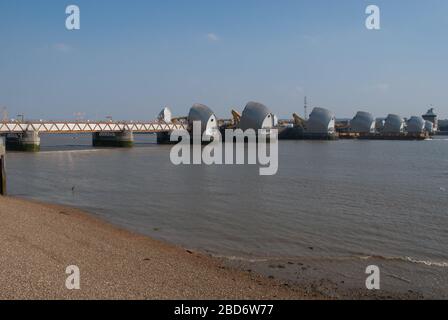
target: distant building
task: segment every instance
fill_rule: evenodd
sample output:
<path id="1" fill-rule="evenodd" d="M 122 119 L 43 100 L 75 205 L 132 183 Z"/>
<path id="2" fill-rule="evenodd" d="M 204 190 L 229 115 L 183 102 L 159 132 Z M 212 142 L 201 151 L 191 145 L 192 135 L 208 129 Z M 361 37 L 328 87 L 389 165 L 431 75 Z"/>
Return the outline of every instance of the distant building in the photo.
<path id="1" fill-rule="evenodd" d="M 330 111 L 326 109 L 322 108 L 314 108 L 310 115 L 308 120 L 306 124 L 306 129 L 307 133 L 318 134 L 331 134 L 335 133 L 335 124 L 336 120 L 334 114 Z"/>
<path id="2" fill-rule="evenodd" d="M 425 130 L 425 121 L 422 117 L 418 116 L 412 116 L 407 122 L 407 132 L 416 134 L 423 133 Z"/>
<path id="3" fill-rule="evenodd" d="M 260 129 L 271 129 L 276 121 L 273 113 L 264 105 L 260 103 L 254 102 L 249 102 L 246 106 L 242 114 L 239 126 L 243 131 L 250 129 L 257 131 Z"/>
<path id="4" fill-rule="evenodd" d="M 210 137 L 214 137 L 219 130 L 218 126 L 218 122 L 216 117 L 213 111 L 207 106 L 200 104 L 194 104 L 190 110 L 188 117 L 188 122 L 190 130 L 193 128 L 193 122 L 201 122 L 201 135 L 205 134 L 206 136 Z"/>
<path id="5" fill-rule="evenodd" d="M 433 134 L 434 132 L 434 124 L 432 122 L 425 120 L 425 131 L 429 133 L 429 134 Z"/>
<path id="6" fill-rule="evenodd" d="M 448 120 L 439 120 L 438 123 L 438 129 L 441 131 L 447 132 L 448 130 Z"/>
<path id="7" fill-rule="evenodd" d="M 404 120 L 399 115 L 393 114 L 389 114 L 386 119 L 384 125 L 384 127 L 382 131 L 384 133 L 398 134 L 403 132 L 404 130 Z"/>
<path id="8" fill-rule="evenodd" d="M 378 132 L 382 132 L 384 128 L 385 122 L 385 118 L 376 118 L 375 123 L 375 130 Z"/>
<path id="9" fill-rule="evenodd" d="M 273 126 L 276 127 L 277 127 L 279 123 L 279 119 L 278 118 L 274 113 L 273 118 Z"/>
<path id="10" fill-rule="evenodd" d="M 160 112 L 158 116 L 158 120 L 163 121 L 167 123 L 171 123 L 172 121 L 172 114 L 171 110 L 167 107 L 166 107 L 164 108 L 163 108 L 161 112 Z"/>
<path id="11" fill-rule="evenodd" d="M 434 111 L 434 108 L 430 108 L 427 112 L 427 113 L 422 116 L 424 120 L 426 120 L 432 122 L 434 126 L 434 131 L 437 131 L 438 129 L 438 118 Z"/>
<path id="12" fill-rule="evenodd" d="M 360 133 L 373 133 L 375 132 L 375 128 L 376 122 L 372 114 L 367 112 L 359 111 L 355 116 L 350 122 L 350 130 L 351 132 Z"/>

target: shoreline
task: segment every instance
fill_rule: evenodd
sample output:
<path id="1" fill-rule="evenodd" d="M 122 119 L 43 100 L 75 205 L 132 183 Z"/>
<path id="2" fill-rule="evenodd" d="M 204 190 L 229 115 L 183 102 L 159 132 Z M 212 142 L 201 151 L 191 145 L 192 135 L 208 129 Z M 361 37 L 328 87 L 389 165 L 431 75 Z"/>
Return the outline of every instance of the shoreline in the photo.
<path id="1" fill-rule="evenodd" d="M 77 208 L 14 197 L 0 197 L 0 240 L 2 244 L 0 248 L 0 282 L 3 288 L 0 292 L 0 299 L 186 299 L 308 299 L 422 299 L 421 295 L 414 293 L 371 292 L 357 288 L 346 289 L 343 284 L 335 282 L 325 273 L 306 274 L 298 283 L 282 278 L 281 274 L 293 267 L 304 270 L 307 261 L 293 263 L 285 261 L 284 266 L 260 265 L 238 262 L 187 249 L 124 229 Z M 76 265 L 80 268 L 81 290 L 68 290 L 65 286 L 66 277 L 65 268 L 70 265 Z M 278 273 L 271 274 L 274 268 L 280 268 Z"/>
<path id="2" fill-rule="evenodd" d="M 246 272 L 226 266 L 217 259 L 128 231 L 99 219 L 88 213 L 75 208 L 12 197 L 0 197 L 0 242 L 0 282 L 2 286 L 0 293 L 0 299 L 183 299 L 325 299 L 321 294 L 304 292 L 297 287 L 291 287 L 277 280 Z M 64 286 L 68 276 L 65 272 L 66 266 L 75 265 L 80 268 L 81 290 L 69 290 Z"/>

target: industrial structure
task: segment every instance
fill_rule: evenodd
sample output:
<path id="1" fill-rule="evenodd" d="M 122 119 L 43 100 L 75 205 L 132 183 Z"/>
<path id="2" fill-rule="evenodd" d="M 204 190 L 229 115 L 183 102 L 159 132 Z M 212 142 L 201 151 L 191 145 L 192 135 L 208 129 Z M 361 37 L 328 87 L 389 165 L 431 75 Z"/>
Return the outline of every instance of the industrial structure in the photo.
<path id="1" fill-rule="evenodd" d="M 272 131 L 270 130 L 277 128 L 278 124 L 278 119 L 266 105 L 252 101 L 247 103 L 242 113 L 242 114 L 234 109 L 231 111 L 232 115 L 232 119 L 224 119 L 220 120 L 220 132 L 224 141 L 226 137 L 225 132 L 226 129 L 240 129 L 247 134 L 250 129 L 257 139 L 263 136 L 263 141 L 269 142 L 272 137 Z"/>
<path id="2" fill-rule="evenodd" d="M 425 130 L 425 121 L 422 117 L 418 116 L 412 116 L 407 122 L 407 132 L 409 133 L 416 134 L 420 134 L 424 132 Z"/>
<path id="3" fill-rule="evenodd" d="M 439 120 L 438 123 L 438 133 L 444 135 L 448 135 L 448 120 Z"/>
<path id="4" fill-rule="evenodd" d="M 353 133 L 362 133 L 360 134 L 374 133 L 376 128 L 376 121 L 372 114 L 368 112 L 361 111 L 360 110 L 350 122 L 349 127 L 349 131 Z"/>
<path id="5" fill-rule="evenodd" d="M 375 121 L 375 132 L 382 132 L 384 128 L 385 124 L 385 118 L 376 118 Z"/>
<path id="6" fill-rule="evenodd" d="M 385 118 L 378 118 L 374 119 L 373 115 L 367 112 L 360 111 L 356 115 L 350 122 L 349 126 L 350 130 L 349 131 L 339 130 L 339 138 L 351 138 L 385 140 L 420 140 L 427 139 L 435 133 L 433 122 L 425 119 L 419 116 L 411 116 L 407 121 L 397 114 L 390 114 Z M 437 117 L 431 108 L 431 114 L 430 118 L 434 121 Z"/>
<path id="7" fill-rule="evenodd" d="M 203 136 L 205 141 L 212 141 L 216 136 L 219 131 L 218 122 L 217 118 L 213 111 L 207 106 L 202 104 L 194 104 L 190 109 L 188 117 L 188 131 L 192 134 L 200 135 L 199 139 L 201 140 Z M 201 126 L 201 132 L 193 132 L 193 128 L 194 122 L 200 122 Z"/>
<path id="8" fill-rule="evenodd" d="M 194 104 L 190 109 L 187 117 L 180 117 L 172 118 L 172 111 L 168 108 L 164 108 L 159 115 L 159 119 L 165 119 L 162 121 L 170 121 L 174 124 L 178 125 L 183 124 L 181 130 L 185 130 L 189 133 L 192 140 L 195 139 L 204 143 L 213 141 L 219 133 L 219 122 L 215 114 L 208 106 L 201 104 Z M 179 142 L 177 141 L 171 141 L 171 134 L 173 130 L 161 132 L 157 132 L 157 140 L 158 144 L 171 144 Z M 199 124 L 198 130 L 193 130 L 195 124 Z"/>
<path id="9" fill-rule="evenodd" d="M 434 109 L 432 106 L 427 112 L 427 113 L 422 116 L 424 120 L 429 121 L 433 123 L 433 130 L 436 131 L 438 130 L 438 118 L 434 111 Z"/>
<path id="10" fill-rule="evenodd" d="M 203 132 L 213 130 L 217 128 L 217 119 L 214 113 L 208 106 L 201 104 L 195 104 L 190 108 L 188 118 L 187 116 L 189 127 L 193 127 L 193 122 L 201 122 L 201 129 Z"/>
<path id="11" fill-rule="evenodd" d="M 272 112 L 264 105 L 260 103 L 256 102 L 249 102 L 245 107 L 242 114 L 238 127 L 244 131 L 251 129 L 257 131 L 260 129 L 272 129 L 274 126 L 274 116 Z"/>
<path id="12" fill-rule="evenodd" d="M 434 124 L 432 122 L 425 120 L 425 131 L 429 133 L 431 135 L 433 135 L 435 132 L 434 128 Z"/>
<path id="13" fill-rule="evenodd" d="M 326 109 L 322 108 L 314 108 L 311 113 L 307 122 L 306 123 L 306 132 L 309 134 L 322 135 L 322 134 L 326 135 L 330 135 L 335 133 L 335 115 L 330 111 Z"/>
<path id="14" fill-rule="evenodd" d="M 292 119 L 279 121 L 273 112 L 263 104 L 256 102 L 248 102 L 241 115 L 238 111 L 232 110 L 232 119 L 218 119 L 214 113 L 208 106 L 201 104 L 194 104 L 186 117 L 173 117 L 171 110 L 167 107 L 163 108 L 155 121 L 142 122 L 124 121 L 91 121 L 87 120 L 65 121 L 25 121 L 23 117 L 19 120 L 12 120 L 4 119 L 0 124 L 0 135 L 5 138 L 5 145 L 8 150 L 29 151 L 39 151 L 41 134 L 65 134 L 92 133 L 92 145 L 100 147 L 132 147 L 134 139 L 134 134 L 145 133 L 157 133 L 157 142 L 161 144 L 168 143 L 178 143 L 170 141 L 172 131 L 183 130 L 192 133 L 194 122 L 200 121 L 200 131 L 193 133 L 201 135 L 200 140 L 212 141 L 219 132 L 228 128 L 245 130 L 252 129 L 258 134 L 265 134 L 268 141 L 273 129 L 278 129 L 278 139 L 303 139 L 334 140 L 340 138 L 376 139 L 391 140 L 426 139 L 437 133 L 438 123 L 437 116 L 432 108 L 423 116 L 413 116 L 406 121 L 400 115 L 390 114 L 385 118 L 375 118 L 371 113 L 364 111 L 359 111 L 351 120 L 347 119 L 336 121 L 335 115 L 328 109 L 314 107 L 307 120 L 294 113 Z M 308 108 L 307 100 L 304 107 Z"/>
<path id="15" fill-rule="evenodd" d="M 387 134 L 399 134 L 404 132 L 405 124 L 404 119 L 398 115 L 394 114 L 389 114 L 385 120 L 384 127 L 381 132 Z"/>
<path id="16" fill-rule="evenodd" d="M 334 140 L 338 138 L 335 125 L 336 121 L 335 116 L 331 111 L 323 108 L 315 107 L 312 111 L 307 120 L 302 118 L 294 112 L 292 125 L 287 125 L 282 127 L 279 132 L 279 139 L 286 140 Z"/>
<path id="17" fill-rule="evenodd" d="M 162 110 L 159 114 L 157 118 L 160 121 L 167 123 L 172 123 L 172 114 L 171 110 L 167 107 L 166 107 L 162 109 Z"/>

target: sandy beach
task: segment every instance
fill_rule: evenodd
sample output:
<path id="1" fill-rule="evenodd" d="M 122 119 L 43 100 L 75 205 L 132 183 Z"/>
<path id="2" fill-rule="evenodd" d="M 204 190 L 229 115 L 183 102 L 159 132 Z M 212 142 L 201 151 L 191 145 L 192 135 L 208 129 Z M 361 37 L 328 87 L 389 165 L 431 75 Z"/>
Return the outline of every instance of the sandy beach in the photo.
<path id="1" fill-rule="evenodd" d="M 237 270 L 221 264 L 219 260 L 126 231 L 99 220 L 77 209 L 64 207 L 8 197 L 0 197 L 0 281 L 1 285 L 0 299 L 307 299 L 324 298 L 316 293 L 303 291 L 295 287 L 251 273 Z M 76 265 L 80 268 L 81 290 L 68 290 L 64 284 L 68 276 L 65 272 L 68 265 Z"/>

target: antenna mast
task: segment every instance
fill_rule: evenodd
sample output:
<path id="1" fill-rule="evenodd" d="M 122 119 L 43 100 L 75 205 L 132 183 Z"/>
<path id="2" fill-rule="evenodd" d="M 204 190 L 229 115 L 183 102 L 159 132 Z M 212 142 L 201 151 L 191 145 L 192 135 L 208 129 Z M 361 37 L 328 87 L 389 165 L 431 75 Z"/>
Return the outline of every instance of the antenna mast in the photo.
<path id="1" fill-rule="evenodd" d="M 308 109 L 307 100 L 307 96 L 305 96 L 304 99 L 304 119 L 307 120 L 308 120 Z"/>

